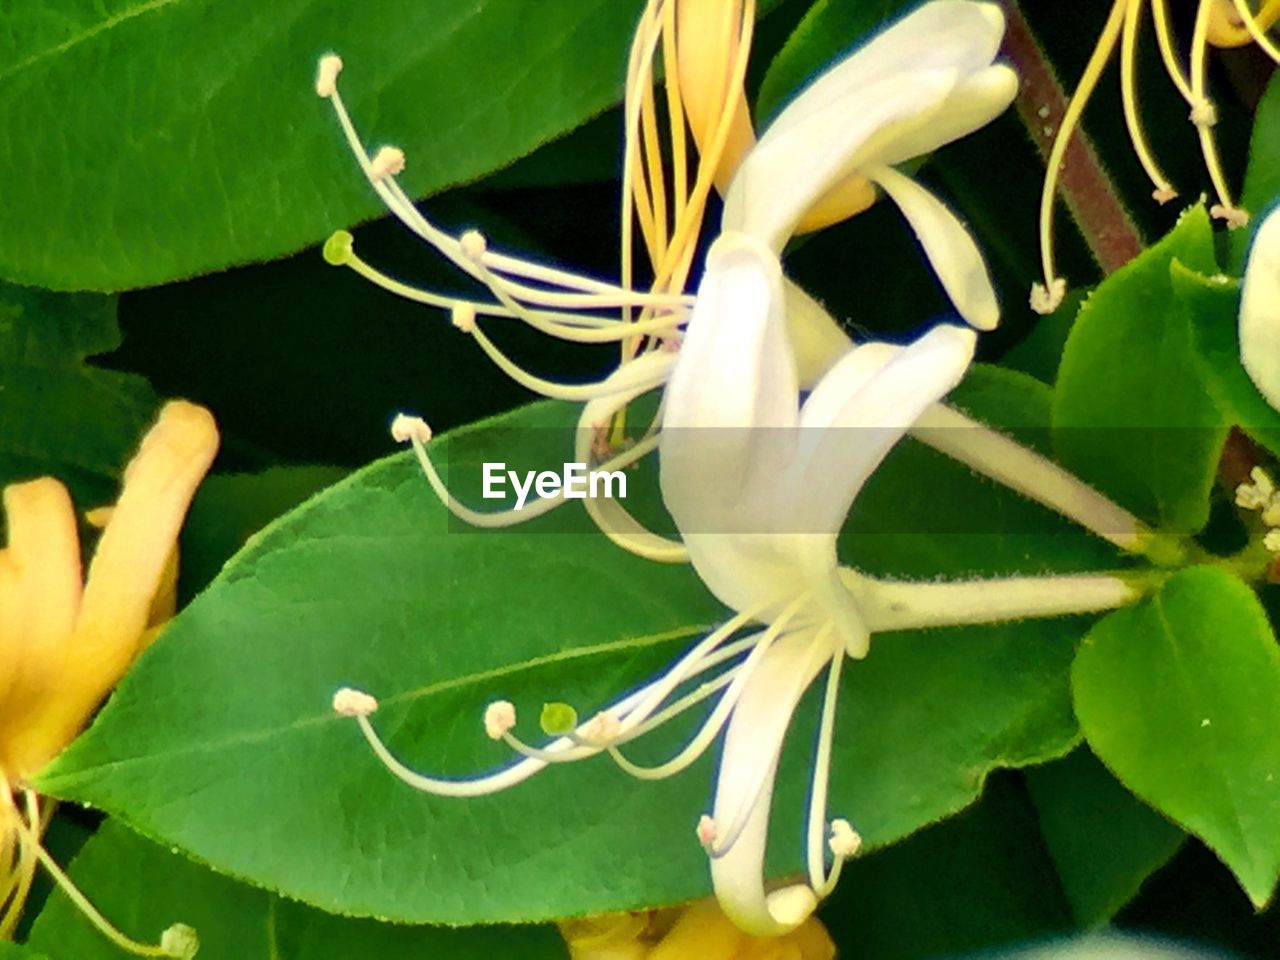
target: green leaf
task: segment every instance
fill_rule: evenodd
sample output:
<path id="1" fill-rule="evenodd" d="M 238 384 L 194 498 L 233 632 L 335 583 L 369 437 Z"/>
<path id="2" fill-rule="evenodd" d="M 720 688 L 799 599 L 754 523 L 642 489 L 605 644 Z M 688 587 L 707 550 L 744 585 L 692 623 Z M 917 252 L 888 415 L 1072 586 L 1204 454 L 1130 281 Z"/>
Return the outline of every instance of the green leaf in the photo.
<path id="1" fill-rule="evenodd" d="M 772 62 L 762 82 L 756 103 L 755 113 L 757 126 L 762 129 L 787 101 L 829 64 L 864 41 L 868 35 L 911 4 L 906 0 L 817 0 Z"/>
<path id="2" fill-rule="evenodd" d="M 1198 359 L 1211 395 L 1226 422 L 1238 426 L 1253 439 L 1280 454 L 1280 415 L 1259 392 L 1243 367 L 1240 357 L 1238 313 L 1240 298 L 1240 284 L 1220 274 L 1206 276 L 1175 261 L 1171 275 L 1174 291 L 1184 302 L 1191 318 Z"/>
<path id="3" fill-rule="evenodd" d="M 105 915 L 135 940 L 156 942 L 164 929 L 179 921 L 195 928 L 200 941 L 199 960 L 360 960 L 391 957 L 444 957 L 467 960 L 516 955 L 531 960 L 556 960 L 565 956 L 565 947 L 553 928 L 456 929 L 394 925 L 331 915 L 232 881 L 137 836 L 115 822 L 108 821 L 80 852 L 69 870 L 71 877 Z M 29 942 L 54 956 L 88 960 L 118 960 L 131 956 L 110 944 L 63 894 L 55 893 L 37 918 Z"/>
<path id="4" fill-rule="evenodd" d="M 82 507 L 95 506 L 113 495 L 119 471 L 137 443 L 156 407 L 156 398 L 145 380 L 136 376 L 97 369 L 86 362 L 89 357 L 112 350 L 120 343 L 114 298 L 82 294 L 68 295 L 0 283 L 0 485 L 48 474 L 65 482 Z"/>
<path id="5" fill-rule="evenodd" d="M 0 941 L 0 960 L 52 960 L 47 954 L 39 953 L 27 946 L 8 942 Z"/>
<path id="6" fill-rule="evenodd" d="M 1085 639 L 1073 668 L 1073 689 L 1077 715 L 1092 749 L 1122 782 L 1140 798 L 1200 838 L 1230 866 L 1255 905 L 1261 908 L 1270 899 L 1280 868 L 1280 684 L 1280 650 L 1257 598 L 1246 585 L 1219 568 L 1191 568 L 1174 575 L 1149 603 L 1113 613 L 1098 623 Z"/>
<path id="7" fill-rule="evenodd" d="M 1231 274 L 1238 275 L 1243 271 L 1246 255 L 1255 229 L 1280 195 L 1280 76 L 1273 75 L 1264 95 L 1256 108 L 1254 124 L 1249 151 L 1249 159 L 1239 204 L 1252 215 L 1248 229 L 1233 230 L 1229 235 L 1228 269 Z"/>
<path id="8" fill-rule="evenodd" d="M 1140 515 L 1181 533 L 1197 532 L 1207 521 L 1216 465 L 1229 428 L 1209 395 L 1193 343 L 1188 307 L 1173 288 L 1170 276 L 1175 260 L 1201 273 L 1216 273 L 1212 232 L 1206 211 L 1197 206 L 1189 210 L 1167 236 L 1103 282 L 1085 302 L 1069 336 L 1057 379 L 1053 419 L 1057 450 L 1066 465 Z"/>
<path id="9" fill-rule="evenodd" d="M 1056 762 L 1027 770 L 1024 774 L 1038 813 L 1042 833 L 1076 923 L 1083 928 L 1108 922 L 1134 896 L 1147 878 L 1171 859 L 1186 837 L 1183 832 L 1129 794 L 1087 749 L 1081 749 Z"/>
<path id="10" fill-rule="evenodd" d="M 346 59 L 341 86 L 358 128 L 371 144 L 396 142 L 409 156 L 403 186 L 415 198 L 480 177 L 576 126 L 617 100 L 624 75 L 625 54 L 640 4 L 613 0 L 543 0 L 532 17 L 524 0 L 442 5 L 400 0 L 370 9 L 328 0 L 291 0 L 274 4 L 205 0 L 81 3 L 62 2 L 14 7 L 0 36 L 0 182 L 5 183 L 5 215 L 0 237 L 0 276 L 53 288 L 113 290 L 152 284 L 296 251 L 380 210 L 377 201 L 346 147 L 331 110 L 313 91 L 317 57 L 335 49 Z"/>
<path id="11" fill-rule="evenodd" d="M 1040 317 L 1027 335 L 1019 342 L 1007 351 L 1001 359 L 1002 366 L 1024 372 L 1050 385 L 1054 384 L 1066 343 L 1083 302 L 1090 290 L 1069 290 L 1062 304 L 1052 314 Z"/>
<path id="12" fill-rule="evenodd" d="M 988 784 L 980 802 L 955 818 L 928 828 L 903 843 L 848 862 L 834 896 L 823 906 L 822 917 L 840 948 L 840 956 L 873 957 L 877 960 L 926 960 L 1022 942 L 1070 927 L 1070 913 L 1057 888 L 1052 864 L 1041 845 L 1033 808 L 1014 777 L 995 777 Z"/>
<path id="13" fill-rule="evenodd" d="M 513 700 L 531 738 L 543 703 L 563 701 L 586 716 L 668 663 L 690 640 L 726 616 L 689 569 L 638 560 L 604 540 L 575 506 L 499 534 L 475 532 L 446 517 L 409 456 L 376 463 L 304 505 L 257 536 L 145 654 L 90 730 L 41 779 L 41 789 L 125 815 L 140 830 L 235 875 L 328 909 L 412 921 L 460 923 L 538 919 L 674 902 L 709 892 L 706 859 L 691 830 L 708 803 L 711 759 L 666 782 L 633 782 L 602 759 L 551 770 L 499 796 L 464 801 L 423 796 L 393 778 L 372 756 L 352 721 L 333 716 L 328 704 L 337 686 L 356 684 L 383 699 L 373 721 L 406 763 L 455 775 L 494 768 L 510 755 L 481 732 L 483 707 L 497 698 Z M 846 669 L 832 774 L 831 809 L 854 822 L 871 848 L 890 843 L 971 803 L 991 769 L 1058 757 L 1078 739 L 1066 680 L 1082 622 L 1068 620 L 878 637 L 871 657 Z M 913 511 L 936 509 L 939 488 L 962 491 L 967 515 L 981 517 L 984 553 L 970 557 L 971 541 L 936 537 L 923 565 L 936 572 L 1029 565 L 1021 537 L 994 551 L 1004 521 L 1030 522 L 1008 496 L 953 465 L 920 474 L 910 453 L 899 468 L 887 463 L 882 496 L 897 488 L 901 524 L 924 523 Z M 440 438 L 432 448 L 458 490 L 477 490 L 479 462 L 503 459 L 511 470 L 544 467 L 565 454 L 571 407 L 544 403 Z M 801 856 L 793 838 L 806 798 L 816 695 L 800 709 L 778 783 L 770 874 L 793 872 Z M 1098 545 L 1050 517 L 1034 521 L 1062 535 L 1048 553 L 1068 565 L 1098 557 Z M 653 500 L 655 492 L 637 481 L 628 501 Z M 869 567 L 880 569 L 888 557 L 868 548 Z"/>
<path id="14" fill-rule="evenodd" d="M 208 585 L 229 558 L 240 549 L 249 538 L 268 523 L 346 475 L 347 471 L 336 467 L 306 465 L 273 468 L 258 474 L 218 475 L 207 477 L 197 492 L 182 530 L 180 577 L 181 597 L 191 597 Z"/>

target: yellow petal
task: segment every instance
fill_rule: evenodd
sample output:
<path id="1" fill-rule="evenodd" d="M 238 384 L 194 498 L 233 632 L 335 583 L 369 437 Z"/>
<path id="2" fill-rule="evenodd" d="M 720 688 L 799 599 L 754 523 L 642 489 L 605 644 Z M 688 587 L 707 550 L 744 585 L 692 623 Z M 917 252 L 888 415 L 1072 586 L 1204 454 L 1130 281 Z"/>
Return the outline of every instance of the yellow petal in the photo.
<path id="1" fill-rule="evenodd" d="M 835 946 L 826 930 L 817 919 L 811 918 L 787 935 L 775 938 L 749 936 L 733 925 L 713 898 L 693 903 L 685 910 L 671 931 L 649 954 L 647 960 L 832 960 L 835 955 Z"/>
<path id="2" fill-rule="evenodd" d="M 1211 4 L 1207 32 L 1208 43 L 1218 48 L 1231 48 L 1243 46 L 1252 42 L 1252 37 L 1240 18 L 1232 0 L 1208 0 Z"/>
<path id="3" fill-rule="evenodd" d="M 30 713 L 21 738 L 12 746 L 19 775 L 33 774 L 68 743 L 127 668 L 146 639 L 154 599 L 164 586 L 165 573 L 190 501 L 217 453 L 218 433 L 212 415 L 202 407 L 179 401 L 166 404 L 157 423 L 144 438 L 138 453 L 126 469 L 124 487 L 97 548 L 89 573 L 74 631 L 60 658 L 45 665 L 53 681 Z"/>
<path id="4" fill-rule="evenodd" d="M 81 598 L 81 566 L 74 510 L 66 489 L 51 477 L 6 487 L 3 497 L 8 529 L 8 547 L 0 552 L 0 768 L 8 778 L 16 767 L 12 747 L 16 734 L 30 713 L 33 698 L 43 697 L 44 662 L 59 656 L 73 630 Z"/>
<path id="5" fill-rule="evenodd" d="M 723 194 L 743 158 L 755 142 L 744 91 L 739 83 L 731 89 L 733 64 L 738 54 L 740 38 L 738 27 L 742 17 L 742 0 L 679 0 L 677 8 L 677 50 L 680 92 L 694 138 L 700 151 L 704 149 L 727 110 L 732 113 L 729 135 L 715 171 L 714 183 Z"/>

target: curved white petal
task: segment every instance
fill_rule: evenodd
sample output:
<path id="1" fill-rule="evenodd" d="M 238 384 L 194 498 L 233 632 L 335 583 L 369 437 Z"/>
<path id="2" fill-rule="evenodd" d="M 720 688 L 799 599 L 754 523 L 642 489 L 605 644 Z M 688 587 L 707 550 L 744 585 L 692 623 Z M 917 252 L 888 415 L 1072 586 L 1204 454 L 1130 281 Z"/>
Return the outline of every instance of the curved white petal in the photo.
<path id="1" fill-rule="evenodd" d="M 779 936 L 802 923 L 817 905 L 817 898 L 809 885 L 801 884 L 766 893 L 763 872 L 773 786 L 785 735 L 792 715 L 803 694 L 828 660 L 813 648 L 814 633 L 805 631 L 780 638 L 765 654 L 745 686 L 731 718 L 725 737 L 716 787 L 713 816 L 718 830 L 729 830 L 745 812 L 747 820 L 735 843 L 721 856 L 712 858 L 711 871 L 715 892 L 726 914 L 743 930 L 757 936 Z"/>
<path id="2" fill-rule="evenodd" d="M 946 394 L 961 380 L 972 358 L 977 339 L 972 330 L 952 325 L 939 325 L 902 350 L 870 378 L 851 360 L 836 367 L 829 376 L 843 377 L 829 388 L 846 399 L 841 405 L 823 392 L 821 407 L 801 417 L 806 430 L 800 441 L 793 488 L 806 494 L 796 502 L 795 521 L 799 530 L 828 534 L 833 540 L 858 492 L 880 462 L 926 408 Z"/>
<path id="3" fill-rule="evenodd" d="M 815 201 L 869 157 L 876 156 L 884 144 L 883 134 L 897 121 L 937 111 L 962 75 L 955 69 L 915 71 L 876 79 L 852 92 L 846 97 L 809 110 L 781 128 L 776 123 L 749 153 L 727 191 L 721 229 L 750 233 L 777 252 L 784 246 L 798 221 Z"/>
<path id="4" fill-rule="evenodd" d="M 942 285 L 961 317 L 978 329 L 989 330 L 998 326 L 1000 311 L 993 285 L 984 260 L 976 242 L 966 227 L 948 207 L 927 190 L 908 177 L 889 167 L 875 167 L 864 170 L 865 175 L 882 187 L 898 206 L 912 227 Z"/>
<path id="5" fill-rule="evenodd" d="M 1004 64 L 996 64 L 964 77 L 949 94 L 941 110 L 918 120 L 902 122 L 873 159 L 880 165 L 891 165 L 924 155 L 984 127 L 1007 109 L 1017 94 L 1018 78 L 1013 69 Z"/>
<path id="6" fill-rule="evenodd" d="M 1274 408 L 1280 409 L 1280 208 L 1275 208 L 1259 225 L 1253 239 L 1244 273 L 1239 318 L 1239 337 L 1242 364 L 1257 388 Z"/>
<path id="7" fill-rule="evenodd" d="M 782 489 L 761 479 L 781 474 L 782 465 L 792 460 L 793 431 L 798 413 L 799 392 L 792 356 L 786 338 L 781 272 L 776 257 L 757 241 L 743 234 L 726 234 L 713 245 L 688 328 L 665 392 L 662 435 L 659 444 L 661 461 L 660 484 L 664 502 L 683 534 L 765 531 Z"/>
<path id="8" fill-rule="evenodd" d="M 924 4 L 887 28 L 839 62 L 833 64 L 804 89 L 781 111 L 764 136 L 780 136 L 816 112 L 824 112 L 833 105 L 847 107 L 852 118 L 852 102 L 860 98 L 862 91 L 888 77 L 903 79 L 904 75 L 920 71 L 954 70 L 964 75 L 990 65 L 999 48 L 1005 25 L 1003 13 L 996 4 L 958 0 L 937 0 Z"/>

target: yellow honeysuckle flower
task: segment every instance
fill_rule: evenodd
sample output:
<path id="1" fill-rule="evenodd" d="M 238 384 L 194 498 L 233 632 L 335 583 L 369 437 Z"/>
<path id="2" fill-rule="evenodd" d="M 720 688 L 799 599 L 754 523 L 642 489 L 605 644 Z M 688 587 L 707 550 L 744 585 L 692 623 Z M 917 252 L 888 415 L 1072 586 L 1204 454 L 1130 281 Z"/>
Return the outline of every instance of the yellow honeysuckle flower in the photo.
<path id="1" fill-rule="evenodd" d="M 69 883 L 39 844 L 51 810 L 26 783 L 68 744 L 174 610 L 178 534 L 194 493 L 213 461 L 220 441 L 215 421 L 207 409 L 184 401 L 168 402 L 126 469 L 121 495 L 113 509 L 91 512 L 89 520 L 104 529 L 83 582 L 75 511 L 66 488 L 51 476 L 8 486 L 3 495 L 8 534 L 7 547 L 0 551 L 0 770 L 5 784 L 0 794 L 0 936 L 10 936 L 20 915 L 37 861 L 43 862 L 63 888 Z M 168 930 L 161 948 L 121 943 L 127 949 L 154 956 L 186 956 L 194 952 L 185 927 Z M 73 887 L 67 890 L 97 924 L 101 919 Z"/>
<path id="2" fill-rule="evenodd" d="M 820 921 L 812 917 L 795 929 L 780 937 L 760 937 L 746 934 L 731 922 L 713 897 L 680 908 L 606 915 L 560 922 L 560 930 L 569 948 L 571 960 L 833 960 L 836 947 Z"/>
<path id="3" fill-rule="evenodd" d="M 1247 225 L 1250 213 L 1236 205 L 1221 164 L 1214 134 L 1217 114 L 1207 86 L 1208 47 L 1232 47 L 1254 42 L 1280 64 L 1280 52 L 1265 33 L 1280 15 L 1280 0 L 1263 0 L 1256 15 L 1245 0 L 1198 0 L 1187 66 L 1178 57 L 1165 0 L 1149 0 L 1157 44 L 1166 72 L 1189 108 L 1189 118 L 1196 129 L 1206 170 L 1217 197 L 1209 212 L 1233 229 Z M 1051 313 L 1062 302 L 1067 282 L 1056 274 L 1052 237 L 1055 194 L 1069 144 L 1104 69 L 1116 46 L 1120 46 L 1121 94 L 1125 121 L 1136 156 L 1153 186 L 1152 198 L 1162 204 L 1176 197 L 1177 192 L 1160 167 L 1148 143 L 1140 117 L 1136 80 L 1137 41 L 1147 0 L 1115 0 L 1099 35 L 1097 43 L 1063 116 L 1049 156 L 1040 207 L 1040 241 L 1044 283 L 1032 286 L 1031 307 L 1039 313 Z"/>

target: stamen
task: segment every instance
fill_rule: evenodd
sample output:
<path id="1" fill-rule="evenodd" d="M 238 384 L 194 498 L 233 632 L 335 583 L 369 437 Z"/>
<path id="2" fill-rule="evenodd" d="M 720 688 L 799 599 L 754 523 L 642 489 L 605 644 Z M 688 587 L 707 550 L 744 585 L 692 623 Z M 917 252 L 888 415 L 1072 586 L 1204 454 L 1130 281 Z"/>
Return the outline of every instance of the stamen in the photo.
<path id="1" fill-rule="evenodd" d="M 415 443 L 426 444 L 432 439 L 432 432 L 428 424 L 421 417 L 415 417 L 404 414 L 398 414 L 393 420 L 391 427 L 391 435 L 398 444 L 411 441 Z"/>
<path id="2" fill-rule="evenodd" d="M 331 53 L 324 56 L 319 60 L 315 87 L 317 95 L 326 99 L 332 97 L 336 92 L 336 86 L 337 78 L 343 67 L 343 62 L 338 55 Z"/>
<path id="3" fill-rule="evenodd" d="M 508 701 L 495 701 L 487 706 L 484 715 L 484 726 L 486 734 L 490 739 L 497 740 L 503 739 L 504 735 L 514 728 L 516 724 L 516 711 L 514 705 Z"/>
<path id="4" fill-rule="evenodd" d="M 1176 193 L 1157 163 L 1148 144 L 1141 121 L 1138 104 L 1136 74 L 1136 44 L 1143 4 L 1143 0 L 1129 0 L 1124 19 L 1121 49 L 1121 87 L 1123 112 L 1130 139 L 1140 163 L 1154 187 L 1152 197 L 1162 204 L 1175 197 Z"/>
<path id="5" fill-rule="evenodd" d="M 1250 472 L 1251 482 L 1242 483 L 1235 489 L 1235 504 L 1243 509 L 1256 510 L 1264 508 L 1271 503 L 1275 495 L 1275 487 L 1270 477 L 1263 468 L 1256 466 Z"/>
<path id="6" fill-rule="evenodd" d="M 1263 546 L 1270 552 L 1274 554 L 1280 554 L 1280 530 L 1272 529 L 1263 537 Z"/>
<path id="7" fill-rule="evenodd" d="M 844 654 L 842 650 L 834 650 L 831 655 L 820 723 L 815 764 L 810 786 L 807 844 L 807 857 L 810 886 L 816 891 L 825 891 L 833 882 L 826 872 L 822 848 L 822 833 L 826 818 L 831 753 L 834 736 L 834 726 Z M 819 651 L 834 635 L 834 628 L 828 625 L 814 639 L 814 649 Z M 836 824 L 832 824 L 834 838 Z"/>
<path id="8" fill-rule="evenodd" d="M 1258 18 L 1254 17 L 1245 0 L 1234 0 L 1234 5 L 1241 23 L 1255 43 L 1276 63 L 1280 63 L 1280 51 L 1267 36 L 1266 31 L 1280 14 L 1280 4 L 1272 0 L 1265 5 Z"/>
<path id="9" fill-rule="evenodd" d="M 717 834 L 717 829 L 714 821 L 710 816 L 703 814 L 696 825 L 695 832 L 700 844 L 709 851 L 711 847 L 715 845 Z"/>
<path id="10" fill-rule="evenodd" d="M 454 304 L 451 310 L 451 324 L 462 333 L 471 335 L 476 329 L 477 319 L 476 310 L 470 302 L 459 302 Z"/>
<path id="11" fill-rule="evenodd" d="M 178 960 L 191 960 L 195 957 L 199 944 L 196 930 L 184 924 L 175 924 L 164 931 L 159 944 L 145 944 L 130 938 L 109 922 L 88 899 L 48 853 L 26 823 L 19 817 L 12 825 L 20 833 L 23 844 L 29 846 L 56 884 L 98 931 L 121 950 L 140 957 L 171 958 Z"/>
<path id="12" fill-rule="evenodd" d="M 378 700 L 365 692 L 345 687 L 340 689 L 334 694 L 332 705 L 334 712 L 345 717 L 367 717 L 376 711 L 378 707 Z"/>
<path id="13" fill-rule="evenodd" d="M 1230 229 L 1239 228 L 1248 222 L 1248 213 L 1235 206 L 1222 168 L 1212 128 L 1216 122 L 1216 111 L 1207 94 L 1207 34 L 1213 0 L 1200 0 L 1193 30 L 1190 79 L 1192 98 L 1191 120 L 1197 130 L 1205 165 L 1218 198 L 1218 203 L 1210 208 L 1211 215 L 1225 221 Z"/>
<path id="14" fill-rule="evenodd" d="M 337 230 L 326 241 L 322 249 L 322 255 L 327 264 L 334 266 L 341 266 L 348 265 L 354 257 L 353 245 L 354 241 L 353 235 L 349 232 L 344 230 Z"/>
<path id="15" fill-rule="evenodd" d="M 1053 250 L 1053 224 L 1057 187 L 1067 149 L 1085 108 L 1120 35 L 1126 10 L 1127 0 L 1115 0 L 1114 4 L 1080 80 L 1066 108 L 1046 164 L 1046 177 L 1042 188 L 1039 230 L 1044 283 L 1033 286 L 1030 301 L 1032 309 L 1041 314 L 1052 313 L 1060 303 L 1065 293 L 1065 280 L 1056 275 Z"/>
<path id="16" fill-rule="evenodd" d="M 847 820 L 837 819 L 831 823 L 831 836 L 828 842 L 829 847 L 833 855 L 838 858 L 845 859 L 852 857 L 860 850 L 862 843 L 862 838 L 851 826 Z"/>
<path id="17" fill-rule="evenodd" d="M 459 240 L 460 248 L 463 254 L 479 265 L 487 250 L 487 242 L 483 234 L 476 230 L 470 230 L 462 234 Z"/>
<path id="18" fill-rule="evenodd" d="M 379 150 L 370 163 L 369 178 L 374 181 L 379 181 L 401 174 L 405 168 L 406 159 L 403 151 L 397 147 L 385 146 Z"/>

